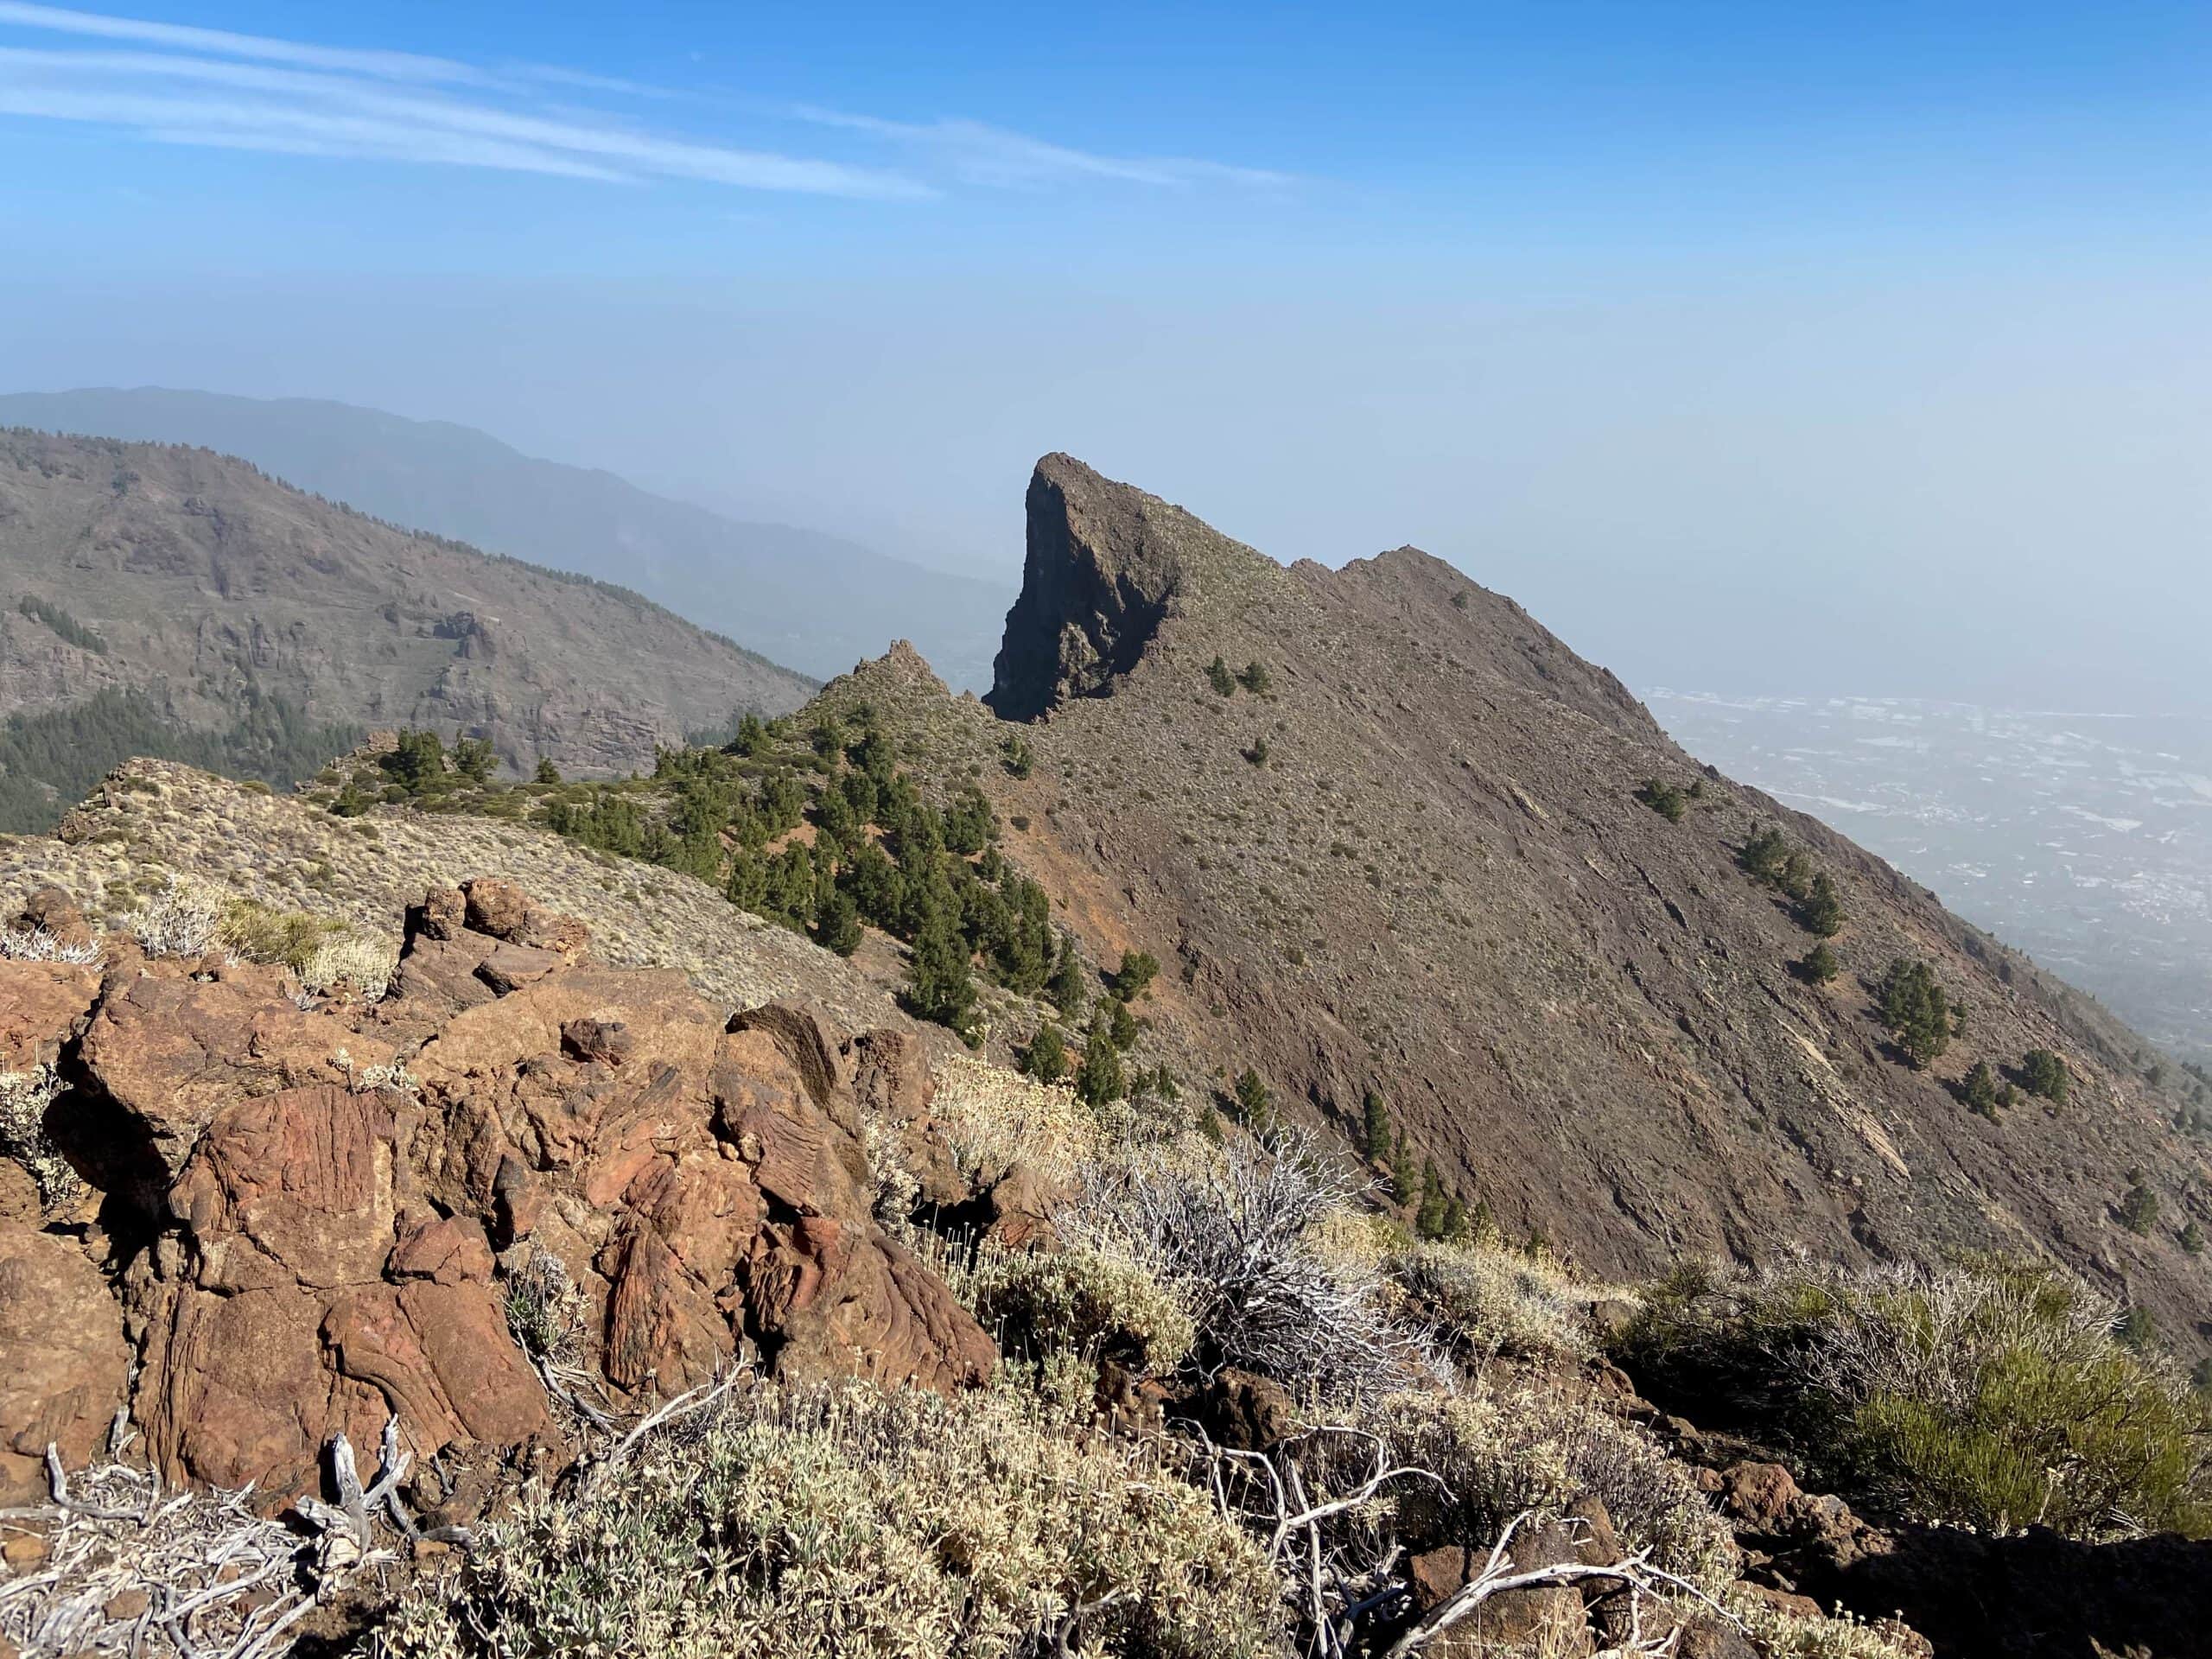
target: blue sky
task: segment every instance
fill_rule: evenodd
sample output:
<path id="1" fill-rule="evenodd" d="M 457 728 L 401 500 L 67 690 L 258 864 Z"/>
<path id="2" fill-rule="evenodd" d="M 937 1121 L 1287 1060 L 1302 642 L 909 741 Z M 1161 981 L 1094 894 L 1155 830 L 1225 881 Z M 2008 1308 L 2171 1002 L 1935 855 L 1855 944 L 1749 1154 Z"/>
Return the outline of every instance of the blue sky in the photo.
<path id="1" fill-rule="evenodd" d="M 0 2 L 0 384 L 11 388 L 143 382 L 343 398 L 480 426 L 537 453 L 603 465 L 740 511 L 825 525 L 938 563 L 1011 572 L 1027 462 L 1059 447 L 1181 500 L 1277 555 L 1336 561 L 1410 539 L 1510 591 L 1631 680 L 1746 690 L 1915 690 L 2169 703 L 2205 696 L 2192 666 L 2212 622 L 2206 374 L 2212 363 L 2212 6 L 1901 4 L 1034 7 L 151 3 L 94 13 Z M 1944 629 L 1899 621 L 1908 594 L 1939 594 Z"/>

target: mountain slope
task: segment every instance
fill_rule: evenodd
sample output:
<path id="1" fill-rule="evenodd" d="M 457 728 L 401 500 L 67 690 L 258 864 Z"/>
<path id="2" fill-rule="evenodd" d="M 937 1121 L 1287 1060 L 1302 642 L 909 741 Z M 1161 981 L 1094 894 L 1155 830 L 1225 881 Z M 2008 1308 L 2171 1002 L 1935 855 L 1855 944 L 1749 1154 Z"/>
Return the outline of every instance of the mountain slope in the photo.
<path id="1" fill-rule="evenodd" d="M 742 522 L 645 492 L 612 474 L 530 458 L 478 430 L 314 399 L 264 400 L 142 387 L 0 395 L 0 423 L 206 447 L 243 456 L 285 481 L 392 521 L 458 538 L 488 550 L 624 584 L 780 662 L 821 677 L 842 671 L 898 637 L 912 638 L 956 683 L 987 683 L 989 656 L 1009 595 L 995 585 L 925 569 L 819 532 L 777 524 Z"/>
<path id="2" fill-rule="evenodd" d="M 0 430 L 0 710 L 32 718 L 99 702 L 97 723 L 112 723 L 125 702 L 137 712 L 128 745 L 143 749 L 137 728 L 222 729 L 251 709 L 276 709 L 320 724 L 424 726 L 490 737 L 505 760 L 525 770 L 543 756 L 572 771 L 650 766 L 654 746 L 728 721 L 734 709 L 786 710 L 808 695 L 810 683 L 629 593 L 391 527 L 279 485 L 245 462 L 203 451 Z"/>
<path id="3" fill-rule="evenodd" d="M 2171 1127 L 2184 1102 L 2147 1079 L 2154 1053 L 2103 1010 L 1945 912 L 1931 895 L 1823 826 L 1696 766 L 1610 674 L 1583 661 L 1512 603 L 1410 548 L 1346 565 L 1281 567 L 1171 505 L 1057 455 L 1040 463 L 1030 490 L 1028 564 L 988 699 L 1034 752 L 1027 780 L 990 763 L 1009 726 L 884 664 L 824 691 L 893 712 L 944 767 L 977 766 L 1015 835 L 1007 852 L 1039 878 L 1100 959 L 1142 948 L 1166 964 L 1149 1005 L 1163 1034 L 1224 1081 L 1253 1066 L 1289 1115 L 1355 1126 L 1370 1087 L 1452 1190 L 1487 1203 L 1510 1234 L 1541 1233 L 1606 1272 L 1643 1272 L 1687 1253 L 1757 1259 L 1798 1243 L 1834 1258 L 1940 1257 L 1967 1249 L 2050 1252 L 2190 1340 L 2212 1281 L 2178 1240 L 2185 1219 L 2212 1223 L 2202 1149 Z M 1782 898 L 1739 868 L 1739 849 L 1762 825 L 1777 825 L 1841 895 L 1840 976 L 1816 985 L 1797 967 L 1815 943 Z M 1926 1071 L 1908 1066 L 1877 1015 L 1877 987 L 1895 959 L 1924 960 L 1967 1008 L 1965 1030 Z M 1955 1094 L 1974 1060 L 2013 1068 L 2034 1047 L 2061 1052 L 2075 1082 L 2063 1109 L 2025 1096 L 1988 1122 Z M 2136 1168 L 2161 1201 L 2160 1219 L 2141 1236 L 2120 1225 L 2118 1208 Z M 1651 778 L 1700 791 L 1676 823 L 1636 798 Z M 1213 661 L 1259 665 L 1265 693 L 1211 683 Z"/>

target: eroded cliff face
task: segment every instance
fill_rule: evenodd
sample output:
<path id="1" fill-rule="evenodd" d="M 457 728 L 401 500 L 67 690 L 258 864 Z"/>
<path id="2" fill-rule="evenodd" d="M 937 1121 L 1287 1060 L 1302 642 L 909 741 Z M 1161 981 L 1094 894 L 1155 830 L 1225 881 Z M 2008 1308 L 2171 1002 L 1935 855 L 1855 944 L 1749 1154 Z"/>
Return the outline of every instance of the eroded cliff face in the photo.
<path id="1" fill-rule="evenodd" d="M 1055 454 L 1038 462 L 1027 496 L 1027 532 L 1023 590 L 1009 614 L 988 703 L 1005 719 L 1031 720 L 1069 698 L 1102 695 L 1135 669 L 1168 619 L 1208 595 L 1230 571 L 1259 558 L 1177 506 L 1104 479 L 1073 457 Z"/>

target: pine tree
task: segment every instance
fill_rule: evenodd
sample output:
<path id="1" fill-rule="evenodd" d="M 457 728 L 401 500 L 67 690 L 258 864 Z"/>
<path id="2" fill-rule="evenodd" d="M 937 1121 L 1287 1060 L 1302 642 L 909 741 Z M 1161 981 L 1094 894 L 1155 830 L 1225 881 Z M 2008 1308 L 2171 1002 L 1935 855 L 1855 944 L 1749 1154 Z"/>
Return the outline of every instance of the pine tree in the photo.
<path id="1" fill-rule="evenodd" d="M 2138 1236 L 2147 1236 L 2155 1226 L 2159 1212 L 2159 1202 L 2156 1194 L 2148 1186 L 2141 1171 L 2131 1172 L 2131 1185 L 2119 1205 L 2119 1215 L 2123 1225 Z"/>
<path id="2" fill-rule="evenodd" d="M 1134 1046 L 1140 1033 L 1137 1023 L 1127 1004 L 1117 997 L 1110 997 L 1102 1006 L 1108 1016 L 1111 1038 L 1116 1049 L 1126 1052 Z"/>
<path id="3" fill-rule="evenodd" d="M 1057 1027 L 1048 1024 L 1041 1027 L 1022 1054 L 1021 1068 L 1028 1075 L 1046 1084 L 1058 1084 L 1067 1076 L 1068 1057 L 1065 1041 Z"/>
<path id="4" fill-rule="evenodd" d="M 1361 1149 L 1370 1161 L 1382 1160 L 1389 1156 L 1391 1142 L 1391 1128 L 1387 1105 L 1377 1091 L 1371 1088 L 1363 1092 Z"/>
<path id="5" fill-rule="evenodd" d="M 1471 1241 L 1471 1226 L 1466 1208 L 1456 1194 L 1446 1198 L 1442 1237 L 1447 1243 L 1463 1245 Z"/>
<path id="6" fill-rule="evenodd" d="M 1771 884 L 1779 874 L 1788 853 L 1787 841 L 1778 829 L 1770 826 L 1755 832 L 1738 852 L 1738 863 L 1746 873 L 1763 883 Z"/>
<path id="7" fill-rule="evenodd" d="M 1446 1200 L 1439 1173 L 1432 1158 L 1424 1160 L 1420 1198 L 1414 1225 L 1417 1235 L 1424 1240 L 1435 1241 L 1443 1236 L 1446 1213 Z"/>
<path id="8" fill-rule="evenodd" d="M 1236 676 L 1236 681 L 1253 695 L 1265 695 L 1271 688 L 1271 679 L 1266 666 L 1255 659 Z"/>
<path id="9" fill-rule="evenodd" d="M 2024 1056 L 2022 1065 L 2023 1080 L 2030 1092 L 2055 1103 L 2063 1104 L 2070 1089 L 2070 1074 L 2062 1058 L 2049 1049 L 2037 1048 L 2030 1051 Z"/>
<path id="10" fill-rule="evenodd" d="M 1236 687 L 1236 681 L 1220 655 L 1217 654 L 1206 670 L 1208 680 L 1216 693 L 1224 697 L 1233 696 Z"/>
<path id="11" fill-rule="evenodd" d="M 1823 939 L 1833 938 L 1841 931 L 1845 918 L 1839 894 L 1833 880 L 1823 871 L 1814 877 L 1809 890 L 1799 907 L 1798 920 L 1807 931 Z"/>
<path id="12" fill-rule="evenodd" d="M 1125 1001 L 1132 1002 L 1146 993 L 1159 971 L 1159 962 L 1151 954 L 1141 951 L 1124 951 L 1120 967 L 1113 977 L 1113 988 L 1116 995 Z"/>
<path id="13" fill-rule="evenodd" d="M 537 763 L 532 780 L 539 785 L 559 785 L 563 781 L 562 774 L 550 756 L 541 756 Z"/>
<path id="14" fill-rule="evenodd" d="M 1087 988 L 1084 971 L 1071 937 L 1063 934 L 1054 969 L 1046 988 L 1051 1001 L 1063 1019 L 1072 1023 L 1082 1018 L 1087 999 Z"/>
<path id="15" fill-rule="evenodd" d="M 1400 1205 L 1410 1205 L 1416 1201 L 1418 1173 L 1413 1162 L 1407 1131 L 1401 1126 L 1396 1132 L 1391 1156 L 1391 1178 L 1394 1192 Z"/>
<path id="16" fill-rule="evenodd" d="M 1896 1038 L 1903 1054 L 1916 1069 L 1923 1069 L 1946 1051 L 1954 1032 L 1954 1013 L 1942 985 L 1926 962 L 1899 960 L 1893 961 L 1883 983 L 1878 1006 L 1881 1018 Z"/>
<path id="17" fill-rule="evenodd" d="M 1254 1133 L 1263 1133 L 1274 1126 L 1274 1117 L 1270 1093 L 1265 1082 L 1255 1069 L 1248 1066 L 1235 1082 L 1234 1095 L 1239 1121 Z"/>
<path id="18" fill-rule="evenodd" d="M 1806 979 L 1815 984 L 1826 984 L 1835 979 L 1840 970 L 1840 963 L 1834 951 L 1824 941 L 1816 944 L 1802 960 L 1802 965 Z"/>
<path id="19" fill-rule="evenodd" d="M 862 931 L 856 904 L 849 893 L 833 887 L 817 906 L 816 933 L 817 943 L 841 957 L 852 957 L 862 939 Z"/>
<path id="20" fill-rule="evenodd" d="M 2196 1256 L 2203 1253 L 2205 1245 L 2203 1232 L 2196 1220 L 2191 1218 L 2184 1225 L 2179 1236 L 2179 1245 L 2186 1254 Z"/>
<path id="21" fill-rule="evenodd" d="M 916 1016 L 945 1025 L 965 1038 L 970 1037 L 976 995 L 967 944 L 957 928 L 957 908 L 949 903 L 932 904 L 916 936 L 910 961 L 907 1002 Z"/>
<path id="22" fill-rule="evenodd" d="M 1113 1042 L 1109 1016 L 1103 1008 L 1094 1013 L 1086 1034 L 1084 1056 L 1075 1080 L 1078 1096 L 1095 1109 L 1126 1097 L 1128 1090 L 1125 1071 L 1119 1050 Z"/>

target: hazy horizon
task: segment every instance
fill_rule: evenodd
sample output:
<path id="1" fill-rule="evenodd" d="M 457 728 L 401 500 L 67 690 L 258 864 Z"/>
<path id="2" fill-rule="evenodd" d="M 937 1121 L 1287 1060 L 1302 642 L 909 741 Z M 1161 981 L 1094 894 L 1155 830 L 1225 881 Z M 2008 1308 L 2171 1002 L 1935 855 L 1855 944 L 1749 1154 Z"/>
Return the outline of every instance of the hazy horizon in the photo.
<path id="1" fill-rule="evenodd" d="M 1125 16 L 1116 26 L 971 7 L 965 29 L 872 7 L 815 21 L 634 8 L 617 32 L 580 13 L 404 6 L 308 24 L 270 4 L 208 3 L 105 15 L 0 3 L 0 219 L 17 255 L 0 274 L 0 389 L 146 385 L 332 399 L 479 428 L 531 454 L 595 467 L 723 512 L 833 532 L 917 563 L 1014 582 L 1027 467 L 1056 448 L 1183 505 L 1275 557 L 1338 563 L 1411 542 L 1455 563 L 1631 683 L 1759 695 L 1888 695 L 2110 712 L 2212 712 L 2199 660 L 2212 628 L 2212 305 L 2201 166 L 2212 22 L 2192 8 L 1668 8 L 1397 10 L 1259 29 L 1240 8 Z"/>

